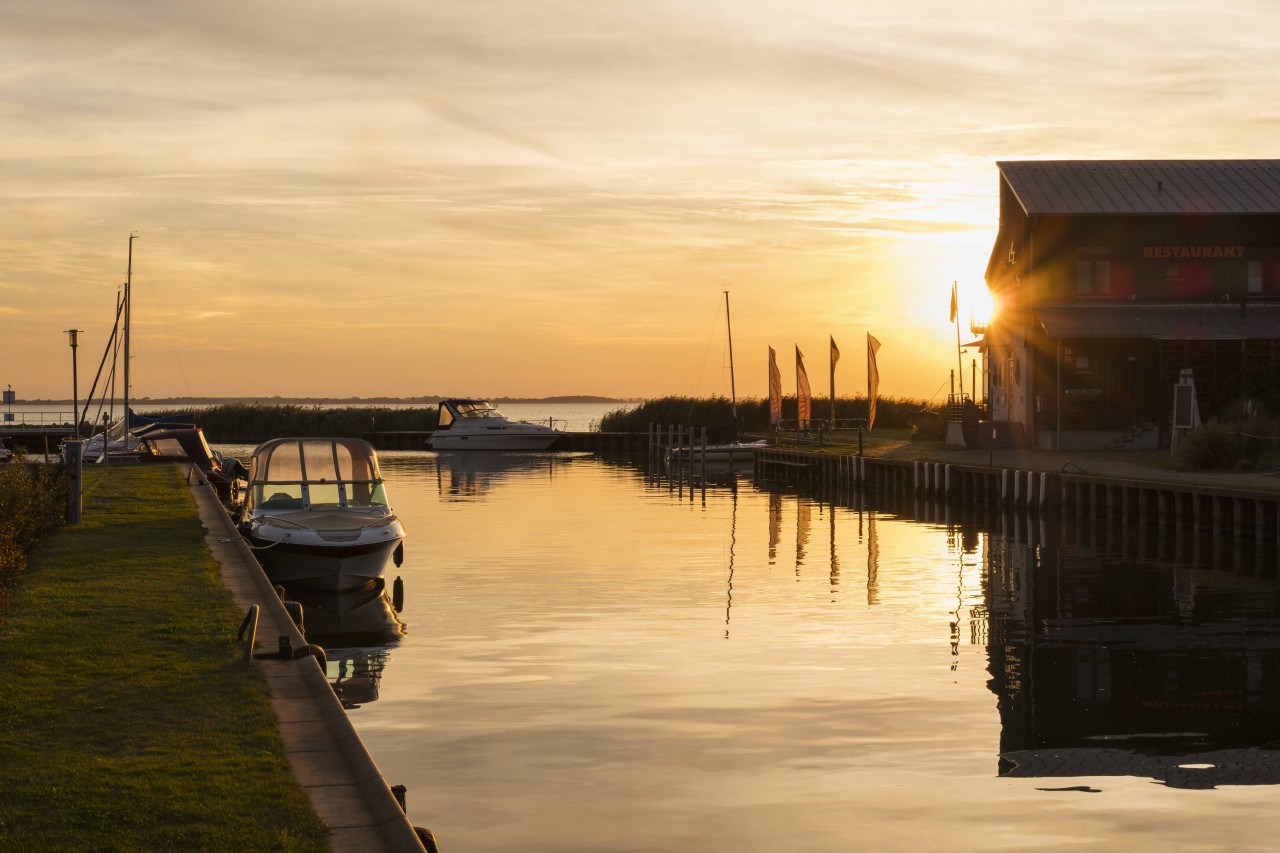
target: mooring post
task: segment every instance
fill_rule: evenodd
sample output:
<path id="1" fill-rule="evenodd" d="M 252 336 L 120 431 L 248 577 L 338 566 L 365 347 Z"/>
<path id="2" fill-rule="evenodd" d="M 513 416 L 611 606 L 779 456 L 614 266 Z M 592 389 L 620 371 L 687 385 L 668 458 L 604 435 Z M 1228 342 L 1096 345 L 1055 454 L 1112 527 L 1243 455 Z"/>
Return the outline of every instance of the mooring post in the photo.
<path id="1" fill-rule="evenodd" d="M 71 524 L 79 524 L 82 518 L 83 478 L 82 452 L 83 442 L 79 440 L 72 440 L 64 443 L 64 454 L 68 480 L 68 489 L 66 511 L 66 523 Z M 103 454 L 106 455 L 106 437 L 104 433 L 103 440 Z"/>

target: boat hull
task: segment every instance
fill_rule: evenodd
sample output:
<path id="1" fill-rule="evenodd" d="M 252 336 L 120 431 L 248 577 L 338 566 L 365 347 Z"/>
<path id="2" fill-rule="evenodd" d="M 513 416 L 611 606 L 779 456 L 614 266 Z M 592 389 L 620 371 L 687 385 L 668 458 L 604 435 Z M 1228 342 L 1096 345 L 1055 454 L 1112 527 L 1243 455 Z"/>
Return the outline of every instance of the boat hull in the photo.
<path id="1" fill-rule="evenodd" d="M 402 542 L 402 538 L 389 538 L 373 542 L 326 545 L 318 545 L 268 539 L 248 532 L 245 537 L 253 547 L 266 576 L 274 583 L 290 588 L 291 584 L 304 586 L 310 589 L 341 592 L 359 589 L 382 577 L 389 559 Z"/>

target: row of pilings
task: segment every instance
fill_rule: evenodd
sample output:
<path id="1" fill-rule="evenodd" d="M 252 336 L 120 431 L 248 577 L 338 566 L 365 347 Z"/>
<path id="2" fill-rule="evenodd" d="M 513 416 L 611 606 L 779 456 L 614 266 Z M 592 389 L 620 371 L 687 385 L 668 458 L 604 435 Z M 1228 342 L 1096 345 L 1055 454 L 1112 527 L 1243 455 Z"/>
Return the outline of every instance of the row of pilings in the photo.
<path id="1" fill-rule="evenodd" d="M 1218 488 L 1194 484 L 1133 480 L 1067 471 L 1049 472 L 1010 469 L 769 448 L 757 451 L 754 476 L 759 480 L 802 485 L 822 493 L 853 491 L 889 497 L 928 497 L 944 503 L 1016 508 L 1048 517 L 1100 518 L 1143 525 L 1164 525 L 1280 544 L 1280 493 Z"/>

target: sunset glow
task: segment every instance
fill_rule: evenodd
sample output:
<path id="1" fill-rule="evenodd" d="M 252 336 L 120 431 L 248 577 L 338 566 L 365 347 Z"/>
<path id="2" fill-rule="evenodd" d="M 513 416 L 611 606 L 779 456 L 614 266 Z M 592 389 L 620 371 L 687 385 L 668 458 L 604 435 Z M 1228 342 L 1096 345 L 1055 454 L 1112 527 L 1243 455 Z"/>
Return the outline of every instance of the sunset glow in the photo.
<path id="1" fill-rule="evenodd" d="M 955 362 L 955 329 L 947 323 L 950 285 L 960 282 L 962 323 L 984 311 L 982 277 L 998 222 L 997 159 L 1265 157 L 1273 153 L 1270 114 L 1251 108 L 1274 100 L 1270 32 L 1280 10 L 1241 0 L 1216 5 L 1210 32 L 1199 4 L 1162 5 L 1157 28 L 1148 9 L 1104 3 L 958 6 L 923 0 L 885 7 L 832 2 L 451 4 L 283 2 L 241 11 L 133 2 L 128 10 L 75 0 L 12 9 L 1 37 L 0 116 L 3 120 L 5 264 L 0 269 L 0 383 L 23 398 L 70 397 L 70 359 L 62 329 L 81 328 L 81 379 L 106 345 L 130 233 L 135 232 L 134 396 L 662 395 L 728 393 L 715 353 L 724 344 L 722 290 L 730 289 L 738 395 L 765 395 L 767 348 L 823 353 L 830 334 L 842 348 L 837 388 L 866 387 L 860 351 L 868 331 L 879 339 L 883 394 L 932 398 Z M 826 387 L 824 358 L 808 365 L 816 387 Z"/>

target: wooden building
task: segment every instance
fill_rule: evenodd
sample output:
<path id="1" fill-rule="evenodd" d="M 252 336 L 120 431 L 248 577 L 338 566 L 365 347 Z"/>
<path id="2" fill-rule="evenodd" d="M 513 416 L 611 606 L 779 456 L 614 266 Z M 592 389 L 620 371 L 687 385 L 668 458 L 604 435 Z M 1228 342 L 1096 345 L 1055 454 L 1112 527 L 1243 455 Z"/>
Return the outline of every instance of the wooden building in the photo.
<path id="1" fill-rule="evenodd" d="M 1169 440 L 1175 386 L 1183 369 L 1192 369 L 1201 413 L 1206 420 L 1246 397 L 1276 397 L 1280 359 L 1280 160 L 1232 161 L 1000 161 L 1000 224 L 985 277 L 998 313 L 986 331 L 992 416 L 1010 442 L 1050 449 L 1160 446 Z"/>

